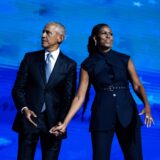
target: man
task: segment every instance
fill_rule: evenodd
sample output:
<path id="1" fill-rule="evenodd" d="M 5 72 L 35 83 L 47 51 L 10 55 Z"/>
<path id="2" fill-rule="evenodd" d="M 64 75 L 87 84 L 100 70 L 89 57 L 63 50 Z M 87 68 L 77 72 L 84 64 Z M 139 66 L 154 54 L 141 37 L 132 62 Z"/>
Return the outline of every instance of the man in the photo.
<path id="1" fill-rule="evenodd" d="M 13 87 L 12 94 L 13 99 L 17 109 L 17 114 L 13 125 L 13 129 L 19 133 L 18 142 L 18 160 L 33 160 L 35 152 L 38 139 L 40 138 L 40 142 L 42 150 L 42 160 L 57 160 L 60 151 L 61 141 L 63 136 L 59 133 L 55 136 L 49 132 L 51 128 L 59 123 L 63 122 L 64 118 L 67 113 L 76 88 L 76 63 L 72 60 L 63 54 L 60 50 L 60 45 L 64 39 L 65 35 L 65 30 L 64 26 L 59 23 L 52 22 L 47 24 L 44 28 L 42 35 L 42 44 L 43 50 L 27 53 L 22 61 Z"/>

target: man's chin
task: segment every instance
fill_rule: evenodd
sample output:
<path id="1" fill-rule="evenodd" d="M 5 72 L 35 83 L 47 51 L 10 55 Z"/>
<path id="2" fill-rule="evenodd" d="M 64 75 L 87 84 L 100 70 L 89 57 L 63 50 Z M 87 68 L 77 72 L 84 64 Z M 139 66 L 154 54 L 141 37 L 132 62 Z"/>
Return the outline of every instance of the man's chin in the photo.
<path id="1" fill-rule="evenodd" d="M 47 45 L 46 45 L 42 43 L 41 45 L 43 48 L 47 48 Z"/>

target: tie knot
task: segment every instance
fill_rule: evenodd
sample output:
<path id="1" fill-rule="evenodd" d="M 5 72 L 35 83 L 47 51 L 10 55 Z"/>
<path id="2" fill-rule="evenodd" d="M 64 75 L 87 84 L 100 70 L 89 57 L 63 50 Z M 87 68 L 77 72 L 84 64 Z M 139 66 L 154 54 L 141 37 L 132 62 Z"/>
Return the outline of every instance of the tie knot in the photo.
<path id="1" fill-rule="evenodd" d="M 54 56 L 50 53 L 48 53 L 46 57 L 46 62 L 47 64 L 50 60 L 51 62 L 51 60 L 53 57 Z"/>
<path id="2" fill-rule="evenodd" d="M 53 58 L 53 56 L 50 52 L 47 54 L 47 58 Z"/>

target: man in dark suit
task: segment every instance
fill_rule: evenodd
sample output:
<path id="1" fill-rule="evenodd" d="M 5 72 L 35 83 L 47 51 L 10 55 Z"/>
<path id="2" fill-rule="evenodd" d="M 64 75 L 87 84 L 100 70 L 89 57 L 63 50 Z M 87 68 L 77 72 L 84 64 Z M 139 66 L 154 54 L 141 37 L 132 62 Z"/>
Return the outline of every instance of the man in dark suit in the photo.
<path id="1" fill-rule="evenodd" d="M 38 140 L 40 137 L 40 142 L 42 150 L 42 160 L 57 160 L 59 154 L 61 143 L 62 138 L 66 136 L 57 133 L 57 137 L 49 132 L 51 128 L 59 123 L 63 122 L 64 118 L 67 113 L 76 88 L 76 63 L 61 52 L 59 47 L 65 36 L 65 29 L 63 25 L 59 23 L 52 22 L 47 24 L 44 28 L 42 35 L 42 44 L 43 50 L 32 52 L 25 54 L 24 58 L 21 63 L 14 86 L 13 85 L 12 95 L 15 105 L 17 109 L 17 114 L 13 126 L 13 130 L 19 132 L 18 143 L 18 160 L 33 160 Z"/>

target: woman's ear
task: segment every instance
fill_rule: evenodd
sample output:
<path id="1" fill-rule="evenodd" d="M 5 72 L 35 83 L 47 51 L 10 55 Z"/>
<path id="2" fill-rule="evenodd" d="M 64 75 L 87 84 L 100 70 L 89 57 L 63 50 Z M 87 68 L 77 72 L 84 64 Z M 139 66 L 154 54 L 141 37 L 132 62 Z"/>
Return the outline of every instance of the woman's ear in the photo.
<path id="1" fill-rule="evenodd" d="M 93 39 L 96 47 L 97 44 L 97 41 L 95 36 L 93 36 Z"/>

